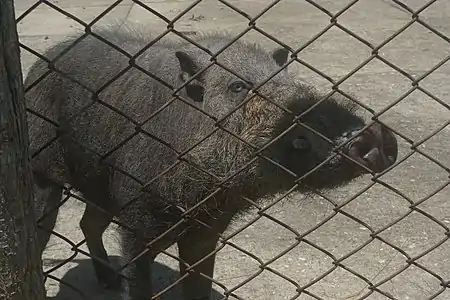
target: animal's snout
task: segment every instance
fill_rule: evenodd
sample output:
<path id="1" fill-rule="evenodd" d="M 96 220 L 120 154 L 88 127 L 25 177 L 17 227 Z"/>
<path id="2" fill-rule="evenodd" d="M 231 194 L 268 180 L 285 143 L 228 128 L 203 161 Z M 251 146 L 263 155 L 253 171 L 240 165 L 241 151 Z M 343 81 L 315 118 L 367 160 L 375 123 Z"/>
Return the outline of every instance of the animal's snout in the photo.
<path id="1" fill-rule="evenodd" d="M 380 172 L 388 168 L 396 161 L 398 153 L 397 141 L 393 133 L 383 125 L 376 123 L 362 132 L 354 139 L 345 146 L 343 150 L 349 156 L 360 164 L 365 166 L 369 169 L 376 173 Z M 348 135 L 353 136 L 360 130 L 356 130 Z"/>

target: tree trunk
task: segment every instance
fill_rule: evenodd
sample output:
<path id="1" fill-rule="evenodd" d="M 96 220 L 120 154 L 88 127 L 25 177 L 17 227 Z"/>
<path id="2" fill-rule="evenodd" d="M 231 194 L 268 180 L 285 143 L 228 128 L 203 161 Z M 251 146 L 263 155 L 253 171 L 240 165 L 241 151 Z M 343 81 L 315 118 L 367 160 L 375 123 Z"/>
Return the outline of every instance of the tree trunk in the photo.
<path id="1" fill-rule="evenodd" d="M 0 0 L 0 300 L 45 300 L 45 293 L 42 272 L 41 258 L 38 252 L 35 219 L 34 215 L 32 185 L 28 151 L 28 130 L 26 117 L 17 31 L 16 27 L 13 0 Z"/>

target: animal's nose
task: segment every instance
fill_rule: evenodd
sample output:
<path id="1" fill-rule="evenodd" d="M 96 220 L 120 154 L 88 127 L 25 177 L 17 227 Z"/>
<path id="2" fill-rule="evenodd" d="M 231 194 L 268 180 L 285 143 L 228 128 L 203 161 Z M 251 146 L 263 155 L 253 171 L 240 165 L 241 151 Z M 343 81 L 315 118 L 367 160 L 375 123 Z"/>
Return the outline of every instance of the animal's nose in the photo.
<path id="1" fill-rule="evenodd" d="M 354 160 L 376 173 L 383 171 L 395 163 L 398 153 L 397 141 L 393 133 L 383 125 L 376 123 L 371 126 L 359 134 L 360 135 L 346 145 L 344 152 L 350 156 Z"/>

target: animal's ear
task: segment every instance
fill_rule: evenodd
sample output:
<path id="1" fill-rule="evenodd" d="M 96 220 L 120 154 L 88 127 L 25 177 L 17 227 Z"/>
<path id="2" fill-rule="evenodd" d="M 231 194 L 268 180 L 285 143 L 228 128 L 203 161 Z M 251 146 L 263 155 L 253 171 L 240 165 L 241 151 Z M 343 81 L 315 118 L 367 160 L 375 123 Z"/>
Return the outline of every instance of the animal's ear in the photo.
<path id="1" fill-rule="evenodd" d="M 195 63 L 191 57 L 186 53 L 181 51 L 176 51 L 175 54 L 178 60 L 180 65 L 181 71 L 189 76 L 193 76 L 198 70 L 198 69 Z"/>
<path id="2" fill-rule="evenodd" d="M 175 54 L 179 62 L 181 71 L 182 71 L 180 78 L 185 81 L 192 76 L 198 71 L 198 67 L 190 56 L 184 52 L 178 50 Z M 204 88 L 199 81 L 194 79 L 189 83 L 185 86 L 187 95 L 195 102 L 202 102 L 204 94 Z"/>
<path id="3" fill-rule="evenodd" d="M 278 66 L 281 66 L 286 63 L 286 62 L 288 58 L 289 50 L 285 48 L 279 48 L 274 51 L 273 50 L 272 56 Z"/>
<path id="4" fill-rule="evenodd" d="M 197 102 L 203 102 L 204 98 L 204 87 L 199 84 L 193 83 L 194 84 L 189 84 L 185 87 L 187 95 L 194 101 Z"/>

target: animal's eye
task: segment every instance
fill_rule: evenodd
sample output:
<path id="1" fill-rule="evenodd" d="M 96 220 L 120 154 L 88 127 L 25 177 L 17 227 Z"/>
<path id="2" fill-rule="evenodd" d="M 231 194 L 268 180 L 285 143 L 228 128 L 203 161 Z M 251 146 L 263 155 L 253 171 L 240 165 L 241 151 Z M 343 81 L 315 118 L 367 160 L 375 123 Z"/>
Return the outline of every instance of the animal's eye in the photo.
<path id="1" fill-rule="evenodd" d="M 308 140 L 304 137 L 297 137 L 292 143 L 293 147 L 298 150 L 305 151 L 310 149 L 310 144 Z"/>
<path id="2" fill-rule="evenodd" d="M 236 81 L 232 83 L 229 88 L 230 88 L 231 91 L 235 93 L 238 93 L 246 89 L 247 89 L 247 84 L 244 82 L 240 81 Z"/>

